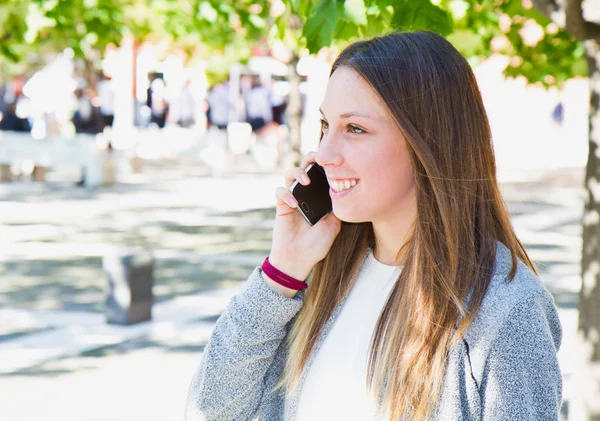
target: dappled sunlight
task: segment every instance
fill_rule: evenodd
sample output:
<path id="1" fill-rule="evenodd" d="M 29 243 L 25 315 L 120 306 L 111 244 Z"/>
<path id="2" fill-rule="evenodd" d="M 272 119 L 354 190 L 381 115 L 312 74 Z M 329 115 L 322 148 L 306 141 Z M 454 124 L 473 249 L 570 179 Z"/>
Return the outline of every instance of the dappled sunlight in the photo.
<path id="1" fill-rule="evenodd" d="M 83 193 L 74 188 L 32 189 L 27 193 L 33 200 L 21 203 L 14 191 L 7 194 L 11 199 L 0 202 L 0 238 L 5 250 L 0 257 L 0 308 L 12 311 L 11 328 L 0 330 L 0 360 L 10 386 L 19 390 L 43 390 L 58 379 L 77 390 L 77 384 L 87 384 L 91 381 L 113 383 L 118 377 L 122 386 L 144 387 L 129 377 L 146 376 L 149 363 L 172 382 L 178 366 L 181 385 L 187 385 L 198 364 L 216 321 L 234 293 L 243 287 L 248 276 L 270 251 L 274 216 L 274 190 L 280 178 L 239 177 L 212 180 L 213 188 L 203 191 L 206 180 L 187 176 L 184 166 L 170 174 L 168 180 L 147 179 L 141 183 Z M 576 323 L 577 294 L 581 284 L 578 268 L 581 246 L 581 224 L 583 217 L 583 195 L 581 186 L 563 181 L 548 187 L 540 180 L 531 182 L 526 189 L 522 183 L 504 182 L 501 187 L 517 233 L 540 272 L 540 278 L 552 293 L 566 327 Z M 154 258 L 154 275 L 152 320 L 129 326 L 107 325 L 104 310 L 107 280 L 102 268 L 102 257 L 117 249 L 150 252 Z M 569 362 L 570 344 L 568 334 L 559 356 L 564 363 L 566 380 L 573 371 Z M 29 352 L 17 355 L 5 353 L 2 345 L 10 342 Z"/>
<path id="2" fill-rule="evenodd" d="M 4 282 L 0 285 L 0 303 L 14 308 L 103 312 L 107 281 L 102 269 L 102 257 L 115 247 L 142 248 L 155 255 L 154 296 L 157 303 L 179 296 L 222 286 L 234 285 L 245 279 L 254 265 L 259 265 L 270 249 L 274 210 L 271 206 L 273 191 L 259 186 L 266 181 L 252 177 L 217 181 L 213 190 L 205 190 L 200 179 L 182 179 L 180 167 L 178 182 L 148 180 L 137 186 L 121 186 L 117 188 L 82 192 L 78 188 L 24 189 L 37 200 L 22 202 L 20 196 L 0 202 L 0 241 L 3 245 L 3 252 L 0 256 L 0 274 Z M 223 192 L 231 191 L 233 202 L 240 191 L 250 192 L 267 190 L 268 199 L 252 198 L 241 209 L 239 204 L 229 211 L 222 202 Z M 217 256 L 244 255 L 248 253 L 256 257 L 240 259 L 238 264 L 221 265 Z M 190 190 L 203 193 L 190 195 Z"/>

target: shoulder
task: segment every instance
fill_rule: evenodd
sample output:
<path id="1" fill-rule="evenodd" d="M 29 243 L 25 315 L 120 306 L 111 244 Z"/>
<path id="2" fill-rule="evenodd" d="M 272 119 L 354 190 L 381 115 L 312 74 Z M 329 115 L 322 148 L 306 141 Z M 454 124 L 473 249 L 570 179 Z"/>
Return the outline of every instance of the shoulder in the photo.
<path id="1" fill-rule="evenodd" d="M 552 296 L 539 279 L 522 261 L 517 260 L 517 271 L 512 281 L 508 276 L 512 266 L 512 260 L 511 253 L 502 243 L 498 242 L 495 270 L 480 308 L 473 322 L 467 331 L 464 338 L 469 350 L 473 372 L 476 378 L 482 375 L 485 363 L 492 350 L 498 343 L 515 344 L 515 339 L 524 338 L 522 340 L 548 342 L 544 339 L 550 339 L 556 351 L 561 343 L 562 332 L 557 312 Z M 514 350 L 516 356 L 520 349 Z"/>

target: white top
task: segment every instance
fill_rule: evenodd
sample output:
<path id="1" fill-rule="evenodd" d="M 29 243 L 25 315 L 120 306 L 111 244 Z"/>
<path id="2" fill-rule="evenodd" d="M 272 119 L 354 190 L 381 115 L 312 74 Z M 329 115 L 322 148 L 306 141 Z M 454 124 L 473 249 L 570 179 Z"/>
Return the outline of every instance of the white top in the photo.
<path id="1" fill-rule="evenodd" d="M 102 115 L 114 115 L 114 100 L 115 102 L 114 93 L 114 86 L 112 80 L 104 79 L 97 83 L 96 87 L 98 94 L 100 105 L 100 111 Z"/>
<path id="2" fill-rule="evenodd" d="M 371 345 L 373 332 L 380 314 L 401 271 L 401 266 L 390 266 L 377 261 L 369 250 L 357 279 L 323 343 L 315 356 L 307 374 L 299 398 L 295 421 L 317 421 L 324 420 L 366 421 L 375 419 L 377 403 L 375 397 L 368 397 L 366 391 L 366 383 L 368 356 Z M 288 401 L 285 405 L 285 420 L 289 415 Z"/>
<path id="3" fill-rule="evenodd" d="M 176 103 L 178 112 L 178 116 L 180 120 L 190 120 L 194 118 L 196 114 L 195 109 L 195 100 L 193 91 L 191 86 L 185 85 L 182 89 Z"/>
<path id="4" fill-rule="evenodd" d="M 272 109 L 270 99 L 270 92 L 265 86 L 259 86 L 250 90 L 246 97 L 246 113 L 248 118 L 257 118 L 262 117 L 266 123 L 271 122 L 273 118 L 272 115 Z"/>
<path id="5" fill-rule="evenodd" d="M 210 120 L 216 125 L 227 125 L 230 117 L 230 100 L 229 83 L 225 82 L 214 87 L 209 92 L 207 96 L 207 101 L 210 107 Z"/>
<path id="6" fill-rule="evenodd" d="M 79 112 L 82 119 L 87 121 L 88 120 L 92 117 L 92 105 L 88 97 L 82 97 L 78 99 L 77 100 L 77 109 Z"/>

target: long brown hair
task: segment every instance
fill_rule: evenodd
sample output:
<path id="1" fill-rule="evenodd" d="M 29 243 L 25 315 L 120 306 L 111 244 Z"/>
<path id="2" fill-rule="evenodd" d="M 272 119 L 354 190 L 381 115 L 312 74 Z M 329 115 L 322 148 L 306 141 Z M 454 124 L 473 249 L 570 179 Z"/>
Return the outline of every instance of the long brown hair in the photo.
<path id="1" fill-rule="evenodd" d="M 496 180 L 496 167 L 490 127 L 475 77 L 468 63 L 449 42 L 439 35 L 426 31 L 394 33 L 354 43 L 342 51 L 334 63 L 330 75 L 339 67 L 352 69 L 365 79 L 381 98 L 406 139 L 417 187 L 417 215 L 408 239 L 397 256 L 403 268 L 376 325 L 370 353 L 366 388 L 380 398 L 381 410 L 390 420 L 408 419 L 424 420 L 433 410 L 440 391 L 448 352 L 462 337 L 477 313 L 493 274 L 498 240 L 510 250 L 512 257 L 511 279 L 515 276 L 518 258 L 537 273 L 524 248 L 516 236 Z M 341 230 L 325 259 L 316 265 L 300 311 L 288 336 L 289 353 L 277 389 L 285 386 L 290 395 L 296 390 L 303 371 L 327 320 L 353 285 L 368 247 L 375 245 L 372 223 L 342 223 Z"/>

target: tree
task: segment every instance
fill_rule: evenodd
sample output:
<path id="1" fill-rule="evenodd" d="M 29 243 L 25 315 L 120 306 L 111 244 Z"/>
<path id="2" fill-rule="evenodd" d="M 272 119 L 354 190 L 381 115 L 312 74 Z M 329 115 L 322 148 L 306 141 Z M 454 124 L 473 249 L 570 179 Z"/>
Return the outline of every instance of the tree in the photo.
<path id="1" fill-rule="evenodd" d="M 200 44 L 207 54 L 217 51 L 239 58 L 249 56 L 251 43 L 266 36 L 283 41 L 293 53 L 288 67 L 292 86 L 288 120 L 291 125 L 291 141 L 295 166 L 300 162 L 300 101 L 296 68 L 299 58 L 328 46 L 341 46 L 356 39 L 382 34 L 390 30 L 423 29 L 432 30 L 446 36 L 473 64 L 495 52 L 507 55 L 511 60 L 505 71 L 506 76 L 524 75 L 530 83 L 559 86 L 571 77 L 588 75 L 591 81 L 589 154 L 584 183 L 588 192 L 583 226 L 582 283 L 580 298 L 579 336 L 584 352 L 578 385 L 583 388 L 582 398 L 575 412 L 583 419 L 600 419 L 600 192 L 600 158 L 597 152 L 600 140 L 600 0 L 247 0 L 223 1 L 213 0 L 75 0 L 68 2 L 53 0 L 6 0 L 0 8 L 0 55 L 15 60 L 42 46 L 59 44 L 71 47 L 77 54 L 86 52 L 86 45 L 99 50 L 109 43 L 118 43 L 124 31 L 131 31 L 140 41 L 150 36 L 168 37 L 190 51 Z M 522 37 L 523 28 L 537 27 L 539 36 L 531 41 Z"/>
<path id="2" fill-rule="evenodd" d="M 196 56 L 207 58 L 211 67 L 224 68 L 222 60 L 218 60 L 217 65 L 210 58 L 224 55 L 226 64 L 241 61 L 250 57 L 251 47 L 267 30 L 268 7 L 263 7 L 246 0 L 241 0 L 234 6 L 225 2 L 202 0 L 75 0 L 69 1 L 43 0 L 8 0 L 0 6 L 0 71 L 9 76 L 32 72 L 46 64 L 46 51 L 51 58 L 66 48 L 72 48 L 75 58 L 83 60 L 84 68 L 83 75 L 92 88 L 95 84 L 94 72 L 99 69 L 100 60 L 109 45 L 119 46 L 127 34 L 134 39 L 134 55 L 137 51 L 137 45 L 145 41 L 170 41 L 173 50 L 185 51 L 189 57 Z"/>
<path id="3" fill-rule="evenodd" d="M 299 58 L 307 53 L 317 53 L 322 47 L 333 46 L 340 47 L 354 40 L 382 34 L 391 30 L 428 29 L 444 35 L 474 64 L 495 52 L 501 53 L 511 58 L 511 66 L 506 69 L 506 76 L 524 75 L 530 83 L 540 83 L 546 86 L 559 85 L 569 78 L 586 73 L 583 49 L 570 35 L 552 22 L 525 0 L 329 0 L 284 0 L 285 11 L 276 18 L 270 36 L 284 41 L 293 52 L 289 66 L 291 82 L 296 83 L 295 67 Z M 293 162 L 298 164 L 300 160 L 299 97 L 292 96 L 299 91 L 293 87 L 290 102 L 291 143 L 294 156 Z M 524 26 L 538 24 L 543 35 L 535 44 L 527 44 L 520 35 Z"/>
<path id="4" fill-rule="evenodd" d="M 88 80 L 93 69 L 92 63 L 99 60 L 102 51 L 110 44 L 119 45 L 126 27 L 122 8 L 119 0 L 75 0 L 67 2 L 35 0 L 7 0 L 0 8 L 0 40 L 0 51 L 4 59 L 5 69 L 9 67 L 8 73 L 16 73 L 28 70 L 35 70 L 45 64 L 45 54 L 54 54 L 68 48 L 72 49 L 75 56 L 85 61 Z"/>
<path id="5" fill-rule="evenodd" d="M 600 143 L 600 14 L 600 1 L 567 0 L 563 2 L 552 0 L 533 0 L 536 8 L 580 42 L 587 62 L 590 81 L 589 150 L 584 182 L 587 191 L 583 222 L 582 265 L 581 269 L 582 285 L 579 300 L 578 349 L 581 354 L 577 356 L 577 363 L 574 383 L 578 385 L 578 391 L 570 408 L 572 419 L 591 420 L 600 420 L 600 197 L 597 186 L 600 180 L 600 159 L 597 154 Z M 595 22 L 592 15 L 596 11 Z"/>

